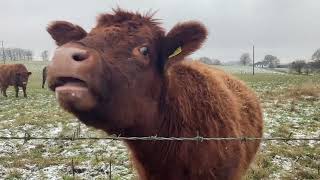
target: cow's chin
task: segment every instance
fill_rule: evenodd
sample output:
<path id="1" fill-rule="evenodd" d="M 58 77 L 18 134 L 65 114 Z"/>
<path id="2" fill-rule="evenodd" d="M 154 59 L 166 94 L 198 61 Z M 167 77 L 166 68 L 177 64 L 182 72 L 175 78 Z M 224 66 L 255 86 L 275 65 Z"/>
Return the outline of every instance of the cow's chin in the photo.
<path id="1" fill-rule="evenodd" d="M 88 87 L 80 86 L 72 84 L 66 84 L 62 86 L 60 86 L 55 89 L 56 97 L 60 105 L 61 106 L 66 110 L 70 112 L 76 112 L 74 111 L 82 112 L 86 112 L 90 111 L 96 107 L 97 103 L 96 97 L 91 92 Z"/>

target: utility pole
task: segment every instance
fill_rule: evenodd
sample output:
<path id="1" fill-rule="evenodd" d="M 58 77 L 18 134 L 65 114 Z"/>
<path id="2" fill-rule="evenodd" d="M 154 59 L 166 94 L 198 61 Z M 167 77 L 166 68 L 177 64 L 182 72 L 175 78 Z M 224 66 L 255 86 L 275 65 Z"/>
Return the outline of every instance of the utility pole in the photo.
<path id="1" fill-rule="evenodd" d="M 253 46 L 253 76 L 255 73 L 255 59 L 254 48 L 254 44 Z"/>
<path id="2" fill-rule="evenodd" d="M 6 63 L 5 61 L 5 57 L 4 44 L 3 46 L 4 42 L 5 41 L 1 41 L 2 47 L 2 53 L 3 63 L 5 64 Z"/>

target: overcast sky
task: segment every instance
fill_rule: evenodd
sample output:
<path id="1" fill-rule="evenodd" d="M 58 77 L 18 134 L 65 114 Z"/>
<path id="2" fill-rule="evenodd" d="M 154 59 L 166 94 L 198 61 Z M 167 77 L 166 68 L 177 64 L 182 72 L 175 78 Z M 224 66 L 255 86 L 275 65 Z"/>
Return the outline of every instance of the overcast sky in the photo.
<path id="1" fill-rule="evenodd" d="M 56 47 L 45 29 L 48 23 L 54 20 L 66 20 L 80 25 L 89 31 L 95 24 L 96 17 L 99 13 L 110 12 L 111 8 L 119 6 L 128 10 L 144 12 L 151 10 L 159 10 L 155 17 L 161 19 L 166 30 L 169 30 L 175 23 L 190 20 L 197 20 L 203 22 L 207 27 L 209 31 L 209 36 L 203 48 L 191 56 L 195 57 L 206 56 L 220 59 L 223 61 L 231 61 L 238 60 L 241 54 L 245 52 L 251 52 L 251 47 L 254 42 L 256 49 L 256 59 L 261 60 L 267 54 L 271 54 L 277 56 L 282 62 L 300 58 L 309 59 L 314 51 L 320 47 L 320 0 L 0 0 L 0 40 L 4 41 L 6 47 L 16 47 L 32 49 L 38 56 L 42 50 L 47 49 L 51 51 Z"/>

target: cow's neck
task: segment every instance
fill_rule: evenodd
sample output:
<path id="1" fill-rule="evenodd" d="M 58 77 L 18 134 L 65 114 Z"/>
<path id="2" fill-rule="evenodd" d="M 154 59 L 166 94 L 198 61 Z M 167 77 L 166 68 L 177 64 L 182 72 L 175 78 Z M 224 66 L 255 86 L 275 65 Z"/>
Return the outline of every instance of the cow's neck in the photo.
<path id="1" fill-rule="evenodd" d="M 133 155 L 135 163 L 138 168 L 139 175 L 143 177 L 142 179 L 150 179 L 156 180 L 165 179 L 169 180 L 174 179 L 184 179 L 186 170 L 183 165 L 179 164 L 180 163 L 178 159 L 177 154 L 179 154 L 180 147 L 183 142 L 169 141 L 149 141 L 135 141 L 125 141 Z M 179 138 L 181 129 L 178 129 L 172 122 L 176 120 L 175 118 L 171 117 L 167 117 L 163 116 L 158 116 L 158 119 L 155 121 L 151 120 L 152 124 L 144 124 L 144 134 L 139 134 L 142 136 L 147 136 L 170 137 L 174 136 Z M 140 174 L 142 173 L 148 173 L 146 174 Z M 161 112 L 162 113 L 166 114 L 167 113 Z M 171 173 L 170 171 L 175 171 Z"/>

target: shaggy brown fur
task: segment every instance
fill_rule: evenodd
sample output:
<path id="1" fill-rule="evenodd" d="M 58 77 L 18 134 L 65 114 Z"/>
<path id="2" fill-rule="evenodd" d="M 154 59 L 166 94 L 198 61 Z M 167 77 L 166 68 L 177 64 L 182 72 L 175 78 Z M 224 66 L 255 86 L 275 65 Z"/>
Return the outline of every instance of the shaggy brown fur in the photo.
<path id="1" fill-rule="evenodd" d="M 27 71 L 26 67 L 22 64 L 11 64 L 9 65 L 0 65 L 0 87 L 2 92 L 5 97 L 7 97 L 6 91 L 9 86 L 14 86 L 15 90 L 16 97 L 18 97 L 19 87 L 22 87 L 24 95 L 24 97 L 27 97 L 26 90 L 26 88 L 29 76 L 33 73 Z"/>
<path id="2" fill-rule="evenodd" d="M 88 33 L 84 33 L 81 27 L 65 22 L 55 22 L 48 27 L 48 31 L 59 46 L 48 69 L 48 83 L 51 90 L 56 91 L 58 101 L 63 108 L 72 113 L 87 125 L 102 129 L 108 133 L 124 136 L 136 136 L 193 137 L 198 135 L 208 137 L 261 137 L 263 126 L 261 109 L 257 97 L 242 82 L 220 70 L 212 68 L 200 63 L 183 61 L 185 57 L 199 48 L 207 36 L 207 32 L 204 26 L 197 22 L 189 22 L 178 24 L 166 34 L 150 14 L 144 15 L 124 11 L 118 8 L 112 13 L 99 16 L 97 26 Z M 206 141 L 202 142 L 174 141 L 125 141 L 131 153 L 134 164 L 141 180 L 177 180 L 240 179 L 248 168 L 258 149 L 260 141 L 241 142 L 237 141 Z M 169 56 L 180 47 L 182 51 L 174 56 Z"/>

